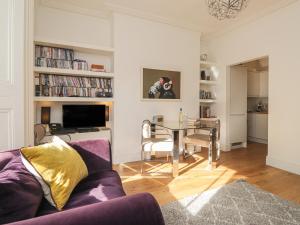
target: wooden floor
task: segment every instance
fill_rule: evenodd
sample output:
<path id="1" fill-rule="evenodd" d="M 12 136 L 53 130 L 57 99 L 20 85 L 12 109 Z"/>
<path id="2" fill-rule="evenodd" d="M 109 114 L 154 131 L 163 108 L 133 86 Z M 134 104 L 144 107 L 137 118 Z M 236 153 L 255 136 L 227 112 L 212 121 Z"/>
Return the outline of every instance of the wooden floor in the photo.
<path id="1" fill-rule="evenodd" d="M 165 163 L 148 163 L 144 166 L 150 173 L 140 174 L 140 162 L 133 162 L 114 166 L 121 176 L 124 188 L 128 195 L 143 192 L 149 192 L 153 194 L 161 205 L 193 194 L 200 193 L 209 189 L 220 186 L 238 179 L 245 179 L 249 182 L 265 190 L 278 195 L 283 198 L 300 203 L 300 176 L 278 169 L 266 165 L 267 146 L 263 144 L 249 143 L 248 149 L 237 149 L 230 152 L 222 152 L 220 165 L 217 169 L 210 171 L 206 169 L 207 161 L 207 151 L 204 150 L 200 153 L 191 157 L 185 161 L 181 160 L 180 167 L 180 175 L 175 178 L 171 178 L 171 164 Z"/>

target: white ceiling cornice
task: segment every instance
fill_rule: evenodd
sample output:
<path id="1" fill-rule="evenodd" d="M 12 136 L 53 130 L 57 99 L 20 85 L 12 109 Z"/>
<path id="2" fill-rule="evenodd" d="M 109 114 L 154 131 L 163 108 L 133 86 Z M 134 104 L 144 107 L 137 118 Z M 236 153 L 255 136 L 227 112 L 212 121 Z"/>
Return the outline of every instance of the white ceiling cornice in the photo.
<path id="1" fill-rule="evenodd" d="M 197 24 L 190 21 L 181 16 L 183 18 L 176 18 L 169 16 L 161 14 L 160 15 L 153 13 L 146 9 L 140 10 L 134 8 L 120 3 L 121 4 L 112 3 L 107 0 L 97 0 L 100 2 L 95 2 L 99 5 L 94 8 L 89 7 L 85 7 L 85 4 L 88 4 L 88 0 L 74 1 L 74 5 L 71 0 L 62 1 L 64 0 L 37 0 L 39 5 L 46 7 L 57 9 L 80 14 L 85 15 L 97 17 L 104 19 L 111 18 L 113 12 L 120 13 L 137 17 L 178 27 L 188 29 L 194 31 L 200 32 L 203 40 L 207 40 L 219 37 L 225 33 L 229 32 L 270 14 L 295 2 L 300 0 L 277 0 L 273 3 L 268 5 L 264 8 L 245 17 L 242 16 L 231 21 L 227 21 L 222 28 L 222 23 L 211 22 L 212 20 L 207 17 L 203 17 L 202 23 Z M 202 16 L 205 11 L 202 10 Z M 206 22 L 205 18 L 210 21 Z M 82 4 L 78 4 L 79 1 Z M 213 29 L 208 29 L 210 28 L 215 28 Z M 208 33 L 211 30 L 212 32 Z M 205 0 L 198 0 L 201 1 Z"/>
<path id="2" fill-rule="evenodd" d="M 108 3 L 104 3 L 105 7 L 101 10 L 97 9 L 90 9 L 81 7 L 76 5 L 61 1 L 57 0 L 38 0 L 38 3 L 42 6 L 66 11 L 79 14 L 91 16 L 98 17 L 105 19 L 110 18 L 113 12 L 121 13 L 153 21 L 167 24 L 187 29 L 194 31 L 200 32 L 199 26 L 196 24 L 187 23 L 183 21 L 179 20 L 172 19 L 141 11 L 126 7 L 115 4 Z"/>
<path id="3" fill-rule="evenodd" d="M 98 17 L 104 19 L 111 17 L 112 13 L 110 10 L 106 9 L 91 9 L 85 8 L 59 0 L 38 0 L 38 4 L 45 7 L 57 9 L 62 10 L 69 12 L 85 15 L 89 16 Z"/>
<path id="4" fill-rule="evenodd" d="M 195 31 L 200 32 L 201 32 L 199 25 L 190 23 L 188 23 L 179 19 L 173 19 L 165 17 L 160 16 L 142 11 L 122 6 L 115 4 L 109 3 L 105 3 L 108 9 L 109 9 L 113 12 L 115 12 L 129 15 L 149 20 L 153 21 L 167 24 Z"/>

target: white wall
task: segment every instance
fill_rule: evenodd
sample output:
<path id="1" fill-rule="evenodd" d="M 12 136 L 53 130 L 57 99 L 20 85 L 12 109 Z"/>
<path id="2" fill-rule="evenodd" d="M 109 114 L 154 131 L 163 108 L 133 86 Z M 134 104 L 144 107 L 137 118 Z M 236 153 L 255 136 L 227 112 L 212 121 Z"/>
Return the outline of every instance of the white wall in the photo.
<path id="1" fill-rule="evenodd" d="M 84 15 L 51 8 L 45 7 L 37 3 L 36 2 L 35 25 L 35 37 L 42 38 L 47 38 L 51 40 L 65 41 L 74 42 L 84 43 L 92 45 L 101 46 L 112 46 L 112 39 L 111 20 L 103 19 L 99 17 Z"/>
<path id="2" fill-rule="evenodd" d="M 152 115 L 159 114 L 164 115 L 166 120 L 177 120 L 180 107 L 182 107 L 184 112 L 193 117 L 198 116 L 199 109 L 198 96 L 199 84 L 200 34 L 198 33 L 160 23 L 153 22 L 129 16 L 118 14 L 114 14 L 114 30 L 115 62 L 115 83 L 114 150 L 113 155 L 115 160 L 114 163 L 121 162 L 140 160 L 141 142 L 141 124 L 144 119 L 152 119 Z M 182 85 L 182 101 L 178 102 L 149 102 L 141 101 L 141 70 L 143 66 L 147 67 L 170 70 L 176 70 L 181 71 Z"/>
<path id="3" fill-rule="evenodd" d="M 105 20 L 95 17 L 82 15 L 61 10 L 38 6 L 36 10 L 36 15 L 35 36 L 49 39 L 92 44 L 100 46 L 111 46 L 115 47 L 114 66 L 115 77 L 114 84 L 113 122 L 114 126 L 113 149 L 113 153 L 114 163 L 133 161 L 140 159 L 141 124 L 144 119 L 151 119 L 154 114 L 163 114 L 167 120 L 177 120 L 180 106 L 189 116 L 197 117 L 199 110 L 198 96 L 199 88 L 200 33 L 194 32 L 164 24 L 149 21 L 119 14 L 115 14 L 112 20 Z M 181 71 L 182 87 L 182 101 L 178 102 L 142 102 L 140 97 L 141 77 L 141 70 L 143 66 L 161 69 Z M 61 103 L 57 104 L 52 104 L 53 121 L 61 122 Z M 39 110 L 41 105 L 49 105 L 49 103 L 43 103 L 36 105 L 37 112 L 36 121 L 40 120 Z"/>
<path id="4" fill-rule="evenodd" d="M 268 135 L 269 144 L 267 164 L 276 167 L 300 174 L 300 154 L 298 141 L 299 137 L 300 116 L 300 107 L 298 103 L 300 95 L 299 91 L 300 77 L 298 73 L 300 54 L 300 31 L 299 27 L 300 15 L 300 0 L 289 6 L 244 26 L 209 41 L 210 49 L 210 55 L 221 65 L 221 82 L 220 91 L 221 103 L 219 111 L 221 113 L 223 128 L 223 137 L 226 132 L 226 99 L 228 95 L 226 93 L 226 66 L 246 61 L 264 56 L 269 56 L 269 137 Z"/>

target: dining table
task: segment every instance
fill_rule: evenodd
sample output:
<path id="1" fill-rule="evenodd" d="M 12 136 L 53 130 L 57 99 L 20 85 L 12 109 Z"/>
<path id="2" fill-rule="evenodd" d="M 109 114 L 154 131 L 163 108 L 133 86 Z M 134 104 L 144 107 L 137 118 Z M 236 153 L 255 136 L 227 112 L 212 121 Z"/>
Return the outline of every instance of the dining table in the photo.
<path id="1" fill-rule="evenodd" d="M 208 150 L 208 166 L 212 169 L 212 165 L 216 162 L 217 158 L 216 143 L 216 129 L 203 126 L 200 124 L 196 125 L 191 123 L 188 121 L 183 121 L 181 122 L 177 121 L 165 121 L 161 122 L 158 122 L 152 123 L 153 125 L 167 130 L 171 132 L 172 134 L 173 142 L 174 142 L 172 162 L 172 171 L 173 177 L 177 177 L 179 174 L 179 164 L 180 152 L 182 152 L 184 148 L 184 147 L 181 140 L 183 140 L 184 136 L 187 134 L 188 130 L 203 130 L 207 132 L 210 137 L 211 142 L 212 146 L 213 147 Z"/>

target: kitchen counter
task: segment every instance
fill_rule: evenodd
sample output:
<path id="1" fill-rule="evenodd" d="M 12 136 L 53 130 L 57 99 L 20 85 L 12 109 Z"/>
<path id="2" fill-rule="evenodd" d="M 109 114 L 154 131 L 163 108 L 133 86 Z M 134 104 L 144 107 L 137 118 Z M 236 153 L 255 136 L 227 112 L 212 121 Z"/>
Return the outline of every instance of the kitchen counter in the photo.
<path id="1" fill-rule="evenodd" d="M 251 111 L 246 112 L 248 113 L 252 114 L 250 113 L 259 114 L 268 114 L 268 112 L 266 111 L 261 112 Z"/>

